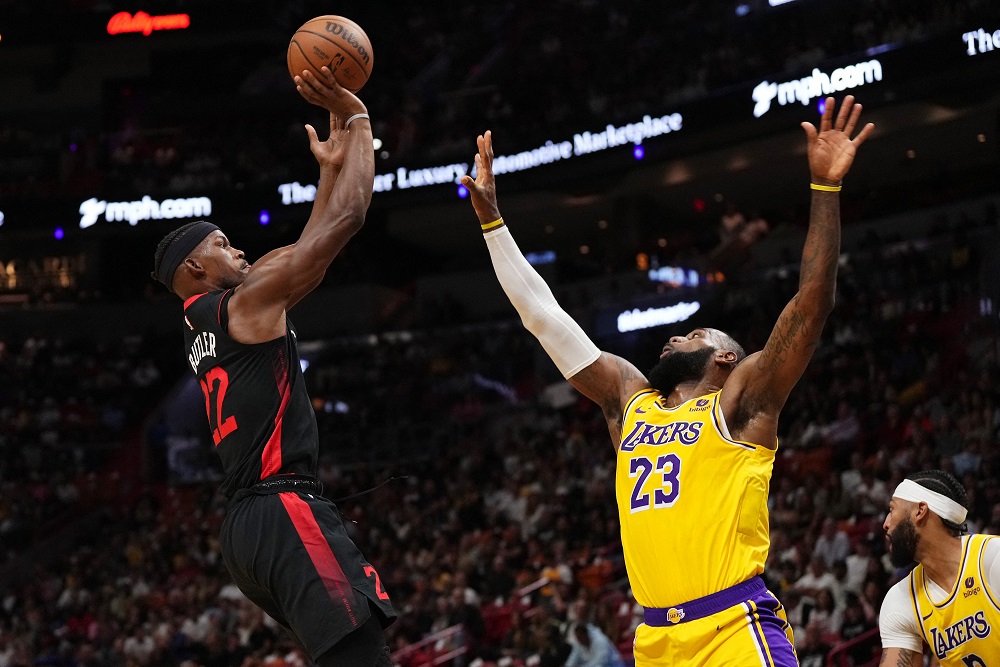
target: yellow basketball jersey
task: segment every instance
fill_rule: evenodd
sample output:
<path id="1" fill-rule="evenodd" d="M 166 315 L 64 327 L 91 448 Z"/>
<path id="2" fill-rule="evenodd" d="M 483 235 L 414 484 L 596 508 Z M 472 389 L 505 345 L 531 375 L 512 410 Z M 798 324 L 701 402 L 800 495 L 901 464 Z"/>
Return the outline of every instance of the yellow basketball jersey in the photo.
<path id="1" fill-rule="evenodd" d="M 911 572 L 909 581 L 912 601 L 924 638 L 943 667 L 984 667 L 988 665 L 1000 665 L 1000 591 L 992 591 L 982 577 L 981 564 L 983 549 L 991 536 L 973 534 L 965 538 L 961 569 L 952 591 L 942 602 L 934 603 L 927 589 L 927 580 L 923 566 L 919 565 Z"/>
<path id="2" fill-rule="evenodd" d="M 633 595 L 642 606 L 663 608 L 700 598 L 742 582 L 762 572 L 769 548 L 767 497 L 775 450 L 732 439 L 721 413 L 718 392 L 693 399 L 673 408 L 665 408 L 665 398 L 650 388 L 634 395 L 625 408 L 622 439 L 617 456 L 616 490 L 625 560 Z"/>

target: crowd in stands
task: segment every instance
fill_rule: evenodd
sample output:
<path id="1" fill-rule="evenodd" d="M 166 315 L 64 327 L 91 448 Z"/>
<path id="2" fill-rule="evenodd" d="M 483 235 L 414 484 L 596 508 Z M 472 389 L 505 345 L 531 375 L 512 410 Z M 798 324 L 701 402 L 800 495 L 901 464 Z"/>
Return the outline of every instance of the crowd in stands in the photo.
<path id="1" fill-rule="evenodd" d="M 511 322 L 328 342 L 307 371 L 324 445 L 319 474 L 331 499 L 372 491 L 339 503 L 350 533 L 379 570 L 401 616 L 387 634 L 400 667 L 420 667 L 450 653 L 456 666 L 610 666 L 630 657 L 631 636 L 642 615 L 626 583 L 614 495 L 614 460 L 601 411 L 568 389 L 520 325 Z M 888 564 L 881 527 L 891 491 L 904 475 L 924 468 L 944 468 L 962 480 L 969 494 L 969 530 L 1000 534 L 1000 459 L 995 445 L 1000 427 L 1000 366 L 996 346 L 996 310 L 982 296 L 979 271 L 997 231 L 994 223 L 956 231 L 942 226 L 920 241 L 872 237 L 844 251 L 837 306 L 828 323 L 823 344 L 785 409 L 769 502 L 772 546 L 765 576 L 787 609 L 803 666 L 822 665 L 830 649 L 872 631 L 885 590 L 904 573 Z M 0 667 L 119 665 L 274 667 L 308 662 L 280 628 L 241 597 L 221 562 L 217 535 L 227 505 L 210 484 L 138 487 L 117 484 L 103 479 L 99 517 L 56 550 L 21 544 L 8 560 L 31 574 L 11 579 L 0 572 Z M 120 436 L 125 395 L 157 383 L 136 347 L 100 351 L 52 342 L 20 344 L 0 356 L 4 405 L 4 481 L 24 477 L 70 506 L 86 484 L 70 445 L 64 477 L 46 477 L 28 454 L 47 436 L 50 447 Z M 721 325 L 750 349 L 759 349 L 798 281 L 795 264 L 762 268 L 749 280 L 727 282 L 727 309 Z M 70 387 L 89 381 L 99 426 L 83 430 L 70 416 Z M 849 648 L 854 665 L 870 660 L 877 638 Z M 633 352 L 641 369 L 655 343 L 659 330 Z M 50 378 L 54 384 L 35 395 L 28 374 Z M 7 493 L 0 530 L 11 522 Z M 50 393 L 57 409 L 41 409 Z"/>
<path id="2" fill-rule="evenodd" d="M 8 560 L 52 527 L 49 523 L 80 502 L 81 480 L 101 470 L 119 453 L 131 427 L 136 428 L 137 417 L 162 397 L 163 383 L 155 337 L 129 336 L 110 344 L 83 338 L 50 338 L 38 336 L 16 341 L 0 340 L 0 564 Z"/>
<path id="3" fill-rule="evenodd" d="M 468 155 L 471 138 L 488 126 L 515 152 L 552 138 L 552 127 L 573 131 L 665 113 L 716 90 L 764 76 L 807 71 L 828 57 L 859 53 L 884 45 L 898 46 L 967 26 L 992 9 L 990 0 L 800 3 L 776 9 L 748 1 L 755 11 L 739 16 L 736 1 L 666 3 L 569 1 L 539 4 L 515 0 L 490 6 L 412 5 L 393 8 L 394 20 L 386 22 L 375 6 L 362 4 L 342 9 L 370 31 L 377 56 L 374 76 L 363 93 L 381 143 L 379 168 L 437 163 Z M 228 52 L 212 51 L 212 67 L 204 67 L 205 51 L 178 50 L 153 57 L 147 79 L 108 82 L 100 106 L 68 123 L 61 114 L 57 129 L 47 117 L 0 119 L 0 193 L 189 193 L 258 182 L 272 184 L 313 172 L 301 126 L 308 111 L 294 93 L 279 46 L 312 11 L 303 3 L 272 3 L 260 20 L 280 29 L 281 39 L 248 44 Z"/>

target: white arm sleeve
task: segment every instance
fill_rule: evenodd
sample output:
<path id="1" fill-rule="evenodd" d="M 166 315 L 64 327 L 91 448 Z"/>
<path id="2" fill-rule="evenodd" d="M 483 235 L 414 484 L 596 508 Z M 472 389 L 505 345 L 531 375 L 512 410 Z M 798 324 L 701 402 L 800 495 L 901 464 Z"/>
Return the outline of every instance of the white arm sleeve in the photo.
<path id="1" fill-rule="evenodd" d="M 522 255 L 506 226 L 484 234 L 496 274 L 501 286 L 520 316 L 525 328 L 536 337 L 565 378 L 570 378 L 597 360 L 601 353 L 576 322 L 560 307 L 546 283 Z"/>
<path id="2" fill-rule="evenodd" d="M 987 541 L 983 554 L 982 565 L 982 574 L 986 581 L 994 600 L 1000 601 L 1000 537 L 993 537 Z"/>
<path id="3" fill-rule="evenodd" d="M 922 635 L 915 616 L 910 599 L 908 576 L 893 586 L 887 593 L 883 601 L 878 620 L 883 648 L 901 648 L 920 653 L 923 649 Z"/>

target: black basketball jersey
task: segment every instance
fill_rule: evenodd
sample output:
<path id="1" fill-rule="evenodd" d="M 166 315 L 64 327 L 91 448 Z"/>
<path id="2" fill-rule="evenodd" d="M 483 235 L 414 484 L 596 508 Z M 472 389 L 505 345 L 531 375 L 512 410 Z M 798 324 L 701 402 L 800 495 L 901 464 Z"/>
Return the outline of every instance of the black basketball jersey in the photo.
<path id="1" fill-rule="evenodd" d="M 233 290 L 203 293 L 190 298 L 184 303 L 184 329 L 187 359 L 199 382 L 205 396 L 209 427 L 215 446 L 224 466 L 225 477 L 220 490 L 226 497 L 271 475 L 289 473 L 315 475 L 318 455 L 318 431 L 315 415 L 304 384 L 294 328 L 286 317 L 286 333 L 284 337 L 258 344 L 241 344 L 228 335 L 228 302 Z"/>

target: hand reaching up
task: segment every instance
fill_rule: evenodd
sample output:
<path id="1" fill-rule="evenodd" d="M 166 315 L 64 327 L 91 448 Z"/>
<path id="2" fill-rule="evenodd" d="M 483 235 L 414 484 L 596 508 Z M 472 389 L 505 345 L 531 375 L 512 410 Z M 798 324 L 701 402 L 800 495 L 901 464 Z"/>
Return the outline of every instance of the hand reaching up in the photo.
<path id="1" fill-rule="evenodd" d="M 827 98 L 819 129 L 807 121 L 801 124 L 806 133 L 808 141 L 808 156 L 813 182 L 822 185 L 830 185 L 839 184 L 852 165 L 858 148 L 874 132 L 874 123 L 869 123 L 864 126 L 854 139 L 850 139 L 860 117 L 862 106 L 854 103 L 854 96 L 847 95 L 834 122 L 832 120 L 836 101 L 831 97 Z"/>

